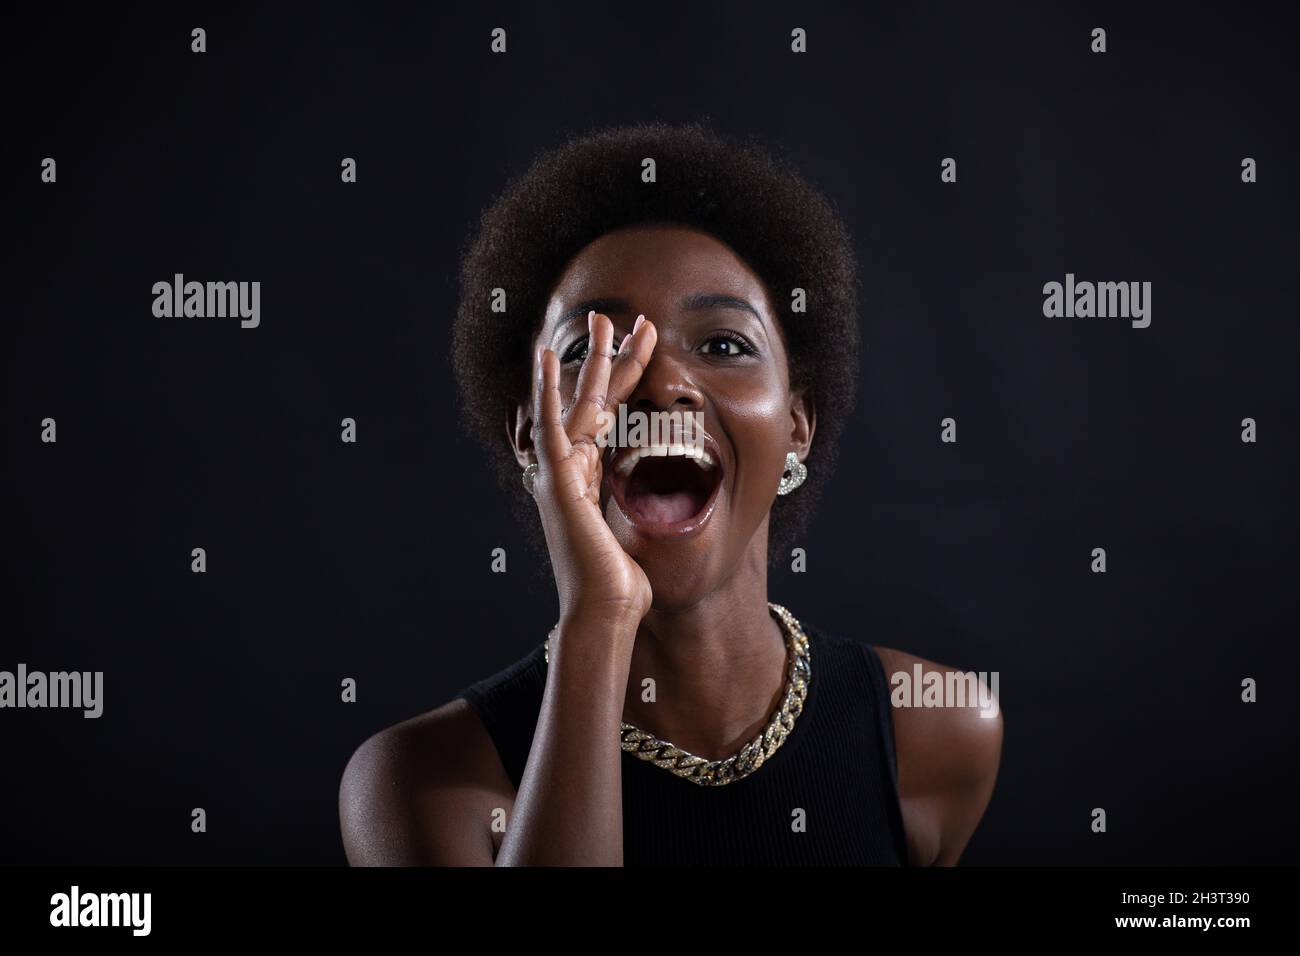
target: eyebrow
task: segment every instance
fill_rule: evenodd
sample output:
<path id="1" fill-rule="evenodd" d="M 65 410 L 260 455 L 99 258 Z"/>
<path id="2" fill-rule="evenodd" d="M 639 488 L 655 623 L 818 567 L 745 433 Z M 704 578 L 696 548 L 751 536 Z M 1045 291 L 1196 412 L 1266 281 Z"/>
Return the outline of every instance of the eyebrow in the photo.
<path id="1" fill-rule="evenodd" d="M 747 301 L 730 295 L 706 293 L 696 293 L 683 300 L 680 307 L 685 311 L 694 311 L 718 308 L 727 309 L 736 309 L 748 312 L 761 322 L 763 318 L 756 309 Z"/>
<path id="2" fill-rule="evenodd" d="M 556 325 L 557 329 L 576 319 L 585 317 L 591 310 L 608 315 L 612 313 L 631 312 L 631 307 L 625 300 L 610 298 L 602 298 L 583 301 L 562 315 Z"/>
<path id="3" fill-rule="evenodd" d="M 738 297 L 723 294 L 709 293 L 694 293 L 682 300 L 679 307 L 684 311 L 700 311 L 717 308 L 742 310 L 748 312 L 761 321 L 762 317 L 752 304 Z M 592 309 L 602 314 L 608 314 L 621 312 L 628 313 L 632 311 L 631 306 L 624 300 L 613 298 L 603 298 L 583 301 L 562 315 L 557 324 L 557 328 L 571 321 L 586 316 Z"/>

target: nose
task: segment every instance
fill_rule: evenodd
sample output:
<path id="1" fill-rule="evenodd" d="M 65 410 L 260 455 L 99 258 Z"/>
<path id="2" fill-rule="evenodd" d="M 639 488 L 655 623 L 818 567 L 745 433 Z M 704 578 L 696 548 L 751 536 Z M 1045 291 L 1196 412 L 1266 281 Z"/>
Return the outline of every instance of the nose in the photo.
<path id="1" fill-rule="evenodd" d="M 685 364 L 666 350 L 657 348 L 653 354 L 641 377 L 626 403 L 630 410 L 655 411 L 703 411 L 705 397 L 692 380 Z"/>

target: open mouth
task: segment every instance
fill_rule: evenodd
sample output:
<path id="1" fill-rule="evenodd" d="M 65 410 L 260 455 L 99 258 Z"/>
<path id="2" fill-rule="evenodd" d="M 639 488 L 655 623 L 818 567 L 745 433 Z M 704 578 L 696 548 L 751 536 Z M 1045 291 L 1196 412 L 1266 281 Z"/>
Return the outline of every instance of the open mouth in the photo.
<path id="1" fill-rule="evenodd" d="M 653 533 L 687 533 L 701 526 L 711 512 L 723 476 L 717 447 L 703 447 L 687 444 L 661 444 L 622 449 L 613 457 L 606 471 L 608 487 L 621 510 L 636 528 Z"/>

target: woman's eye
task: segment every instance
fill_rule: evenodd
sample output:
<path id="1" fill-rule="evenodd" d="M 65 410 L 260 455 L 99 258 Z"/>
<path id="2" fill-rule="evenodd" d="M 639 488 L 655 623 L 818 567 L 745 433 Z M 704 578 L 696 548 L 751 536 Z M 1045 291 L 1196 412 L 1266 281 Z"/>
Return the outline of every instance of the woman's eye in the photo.
<path id="1" fill-rule="evenodd" d="M 570 345 L 565 351 L 561 359 L 562 364 L 567 364 L 576 361 L 581 361 L 586 360 L 588 337 L 584 336 Z"/>
<path id="2" fill-rule="evenodd" d="M 585 361 L 587 356 L 589 337 L 584 337 L 577 340 L 566 349 L 561 359 L 562 364 Z M 616 355 L 622 339 L 613 342 L 612 347 Z"/>
<path id="3" fill-rule="evenodd" d="M 720 335 L 712 338 L 705 344 L 705 351 L 708 355 L 720 357 L 736 357 L 754 353 L 754 350 L 745 342 L 737 336 Z"/>

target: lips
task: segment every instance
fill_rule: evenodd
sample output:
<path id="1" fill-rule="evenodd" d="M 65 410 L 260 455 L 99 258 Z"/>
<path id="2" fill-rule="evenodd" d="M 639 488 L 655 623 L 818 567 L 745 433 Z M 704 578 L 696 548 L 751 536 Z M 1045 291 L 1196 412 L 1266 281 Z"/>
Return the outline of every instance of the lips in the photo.
<path id="1" fill-rule="evenodd" d="M 605 484 L 622 513 L 636 530 L 652 536 L 675 536 L 688 535 L 700 529 L 712 512 L 723 476 L 720 452 L 715 442 L 706 437 L 703 444 L 671 442 L 619 449 L 611 458 L 605 470 Z"/>

